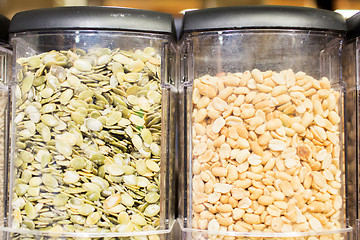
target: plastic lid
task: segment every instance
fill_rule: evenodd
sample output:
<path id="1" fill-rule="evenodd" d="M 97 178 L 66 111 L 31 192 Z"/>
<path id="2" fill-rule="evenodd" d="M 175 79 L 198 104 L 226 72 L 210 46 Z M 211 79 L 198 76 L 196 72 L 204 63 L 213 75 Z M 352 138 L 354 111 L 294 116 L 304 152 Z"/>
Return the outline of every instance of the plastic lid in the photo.
<path id="1" fill-rule="evenodd" d="M 9 33 L 43 30 L 72 30 L 79 29 L 102 30 L 125 30 L 147 32 L 158 33 L 173 34 L 173 17 L 169 14 L 150 11 L 126 8 L 106 7 L 83 6 L 81 7 L 63 7 L 39 9 L 21 12 L 16 14 L 11 21 Z"/>
<path id="2" fill-rule="evenodd" d="M 322 30 L 343 31 L 347 30 L 345 19 L 340 14 L 330 11 L 318 9 L 302 7 L 284 6 L 241 6 L 239 7 L 229 7 L 213 8 L 186 12 L 184 17 L 183 32 L 215 30 L 225 30 L 251 28 L 270 28 L 293 29 L 313 29 Z"/>
<path id="3" fill-rule="evenodd" d="M 9 35 L 9 30 L 10 20 L 4 16 L 0 15 L 0 41 L 7 43 L 8 43 Z"/>
<path id="4" fill-rule="evenodd" d="M 348 30 L 347 36 L 349 39 L 354 38 L 360 35 L 360 13 L 357 13 L 346 21 L 347 22 Z"/>

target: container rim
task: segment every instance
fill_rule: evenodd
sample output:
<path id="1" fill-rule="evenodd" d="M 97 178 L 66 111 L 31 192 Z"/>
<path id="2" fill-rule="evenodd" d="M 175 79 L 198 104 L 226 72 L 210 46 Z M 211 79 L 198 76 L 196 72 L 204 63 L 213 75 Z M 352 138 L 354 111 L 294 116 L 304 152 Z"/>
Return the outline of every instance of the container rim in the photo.
<path id="1" fill-rule="evenodd" d="M 115 34 L 113 35 L 120 34 L 125 34 L 129 35 L 134 34 L 139 34 L 145 36 L 149 35 L 150 36 L 156 38 L 168 38 L 172 35 L 160 32 L 149 32 L 132 30 L 122 29 L 107 29 L 85 28 L 71 29 L 67 28 L 59 28 L 55 29 L 42 29 L 32 30 L 17 32 L 13 32 L 9 33 L 9 36 L 10 42 L 12 38 L 20 36 L 37 35 L 42 35 L 65 34 L 97 34 L 100 32 L 106 34 Z M 0 43 L 1 45 L 1 40 Z"/>
<path id="2" fill-rule="evenodd" d="M 292 28 L 283 28 L 277 27 L 279 28 L 272 27 L 262 28 L 256 27 L 258 28 L 245 28 L 223 29 L 208 29 L 196 31 L 185 32 L 184 31 L 182 36 L 186 35 L 190 35 L 195 36 L 211 34 L 215 33 L 220 34 L 231 34 L 235 33 L 248 34 L 259 34 L 263 33 L 265 34 L 269 33 L 282 34 L 308 34 L 315 35 L 317 34 L 322 35 L 326 34 L 327 36 L 330 35 L 340 35 L 341 37 L 345 37 L 346 33 L 342 31 L 329 31 L 321 29 L 296 28 L 290 29 Z"/>

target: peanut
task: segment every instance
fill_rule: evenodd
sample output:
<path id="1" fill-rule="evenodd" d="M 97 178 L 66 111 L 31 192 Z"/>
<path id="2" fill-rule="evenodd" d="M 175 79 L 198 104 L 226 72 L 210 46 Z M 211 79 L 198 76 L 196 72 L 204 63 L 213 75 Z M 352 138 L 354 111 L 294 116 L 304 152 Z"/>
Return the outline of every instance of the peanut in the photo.
<path id="1" fill-rule="evenodd" d="M 317 80 L 303 72 L 295 73 L 291 70 L 284 70 L 279 73 L 271 71 L 262 72 L 257 69 L 241 73 L 229 74 L 222 73 L 215 77 L 205 76 L 194 81 L 193 102 L 193 146 L 192 150 L 193 162 L 192 168 L 193 224 L 194 228 L 218 231 L 237 231 L 246 232 L 251 231 L 276 232 L 336 230 L 341 227 L 343 200 L 340 189 L 342 185 L 340 155 L 342 148 L 340 140 L 341 118 L 340 93 L 333 89 L 327 77 Z"/>

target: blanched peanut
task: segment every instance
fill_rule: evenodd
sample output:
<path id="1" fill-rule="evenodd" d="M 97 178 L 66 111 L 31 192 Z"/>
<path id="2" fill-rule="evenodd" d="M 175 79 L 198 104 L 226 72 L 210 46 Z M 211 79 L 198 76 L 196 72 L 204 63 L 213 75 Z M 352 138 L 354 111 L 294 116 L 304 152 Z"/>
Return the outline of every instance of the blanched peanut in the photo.
<path id="1" fill-rule="evenodd" d="M 193 102 L 192 186 L 193 212 L 192 224 L 194 228 L 216 231 L 236 231 L 247 232 L 251 231 L 276 232 L 336 230 L 344 226 L 339 223 L 343 216 L 344 199 L 339 193 L 342 186 L 340 154 L 342 150 L 340 139 L 341 119 L 340 93 L 331 88 L 330 80 L 324 77 L 319 81 L 303 72 L 295 73 L 291 70 L 284 70 L 279 73 L 271 71 L 263 72 L 255 69 L 243 73 L 229 74 L 221 73 L 215 77 L 205 76 L 194 81 Z M 236 239 L 230 236 L 222 239 Z"/>
<path id="2" fill-rule="evenodd" d="M 269 120 L 266 124 L 267 131 L 268 130 L 272 131 L 277 129 L 281 127 L 282 125 L 283 127 L 283 125 L 280 119 L 276 118 Z"/>
<path id="3" fill-rule="evenodd" d="M 214 167 L 212 170 L 212 174 L 216 177 L 223 177 L 227 176 L 227 169 L 223 167 Z"/>
<path id="4" fill-rule="evenodd" d="M 260 196 L 258 199 L 259 204 L 266 206 L 267 206 L 273 203 L 274 202 L 274 198 L 270 196 L 267 196 L 263 195 L 265 196 Z"/>
<path id="5" fill-rule="evenodd" d="M 221 116 L 220 112 L 218 110 L 214 109 L 209 109 L 211 110 L 208 110 L 207 114 L 209 118 L 214 119 L 214 120 L 220 118 Z"/>
<path id="6" fill-rule="evenodd" d="M 211 100 L 210 99 L 210 98 L 203 96 L 205 97 L 203 97 L 198 101 L 197 106 L 199 109 L 206 108 L 209 104 Z"/>
<path id="7" fill-rule="evenodd" d="M 226 88 L 220 91 L 218 96 L 223 100 L 229 99 L 227 98 L 232 94 L 233 90 L 233 88 L 231 87 L 226 87 Z"/>
<path id="8" fill-rule="evenodd" d="M 261 223 L 259 215 L 251 214 L 245 213 L 247 214 L 242 215 L 244 216 L 242 217 L 245 222 L 249 224 L 259 224 Z"/>
<path id="9" fill-rule="evenodd" d="M 217 220 L 221 226 L 229 226 L 234 223 L 234 221 L 232 217 L 224 217 L 219 214 L 217 214 L 216 217 Z"/>
<path id="10" fill-rule="evenodd" d="M 223 213 L 228 213 L 233 211 L 233 209 L 230 204 L 222 204 L 224 205 L 219 205 L 217 208 L 218 212 Z"/>
<path id="11" fill-rule="evenodd" d="M 215 133 L 221 132 L 220 131 L 225 124 L 226 123 L 224 119 L 222 117 L 218 117 L 220 118 L 217 118 L 214 122 L 212 126 L 212 131 Z"/>
<path id="12" fill-rule="evenodd" d="M 216 96 L 216 90 L 212 87 L 208 85 L 202 83 L 198 83 L 197 86 L 196 86 L 199 91 L 199 93 L 210 98 L 212 98 Z"/>
<path id="13" fill-rule="evenodd" d="M 232 213 L 233 214 L 232 216 L 234 220 L 238 220 L 245 214 L 245 210 L 239 208 L 235 208 Z"/>

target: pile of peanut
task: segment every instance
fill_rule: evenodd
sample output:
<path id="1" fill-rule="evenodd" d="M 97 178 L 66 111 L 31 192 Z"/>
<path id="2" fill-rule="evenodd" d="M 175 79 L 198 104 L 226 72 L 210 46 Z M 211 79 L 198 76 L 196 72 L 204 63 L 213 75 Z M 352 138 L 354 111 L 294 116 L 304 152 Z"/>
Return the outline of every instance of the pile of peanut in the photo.
<path id="1" fill-rule="evenodd" d="M 206 75 L 194 80 L 193 99 L 192 175 L 192 227 L 201 230 L 249 232 L 256 231 L 269 233 L 274 232 L 299 232 L 336 230 L 344 226 L 343 222 L 344 206 L 341 187 L 343 183 L 341 171 L 343 162 L 340 157 L 342 149 L 340 138 L 341 124 L 341 97 L 340 92 L 332 88 L 329 80 L 325 77 L 317 80 L 303 72 L 294 73 L 291 69 L 279 72 L 270 71 L 262 72 L 255 68 L 252 72 L 220 74 L 213 76 Z"/>

